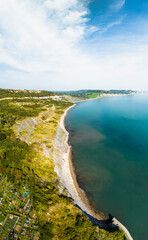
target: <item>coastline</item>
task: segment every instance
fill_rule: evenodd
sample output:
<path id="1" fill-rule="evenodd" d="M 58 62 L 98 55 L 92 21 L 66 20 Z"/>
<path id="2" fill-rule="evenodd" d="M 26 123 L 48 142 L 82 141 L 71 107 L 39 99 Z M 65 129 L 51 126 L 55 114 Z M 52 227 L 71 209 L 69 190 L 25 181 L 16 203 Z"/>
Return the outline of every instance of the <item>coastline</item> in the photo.
<path id="1" fill-rule="evenodd" d="M 65 118 L 69 110 L 75 106 L 77 105 L 75 104 L 70 107 L 66 109 L 60 120 L 55 139 L 54 146 L 53 157 L 55 165 L 55 171 L 59 177 L 60 181 L 64 188 L 66 188 L 68 192 L 70 197 L 74 200 L 74 203 L 80 207 L 85 213 L 90 215 L 97 219 L 98 220 L 104 220 L 104 214 L 100 212 L 101 213 L 96 213 L 94 209 L 91 206 L 83 190 L 81 190 L 77 181 L 75 172 L 73 166 L 71 155 L 71 147 L 68 143 L 69 137 L 69 132 L 66 130 L 65 125 Z M 133 240 L 133 239 L 129 232 L 124 225 L 123 225 L 115 218 L 113 218 L 113 220 L 114 224 L 119 226 L 122 229 L 126 236 L 128 240 Z"/>
<path id="2" fill-rule="evenodd" d="M 68 143 L 69 135 L 65 127 L 65 118 L 69 110 L 75 106 L 77 104 L 73 105 L 67 109 L 65 111 L 60 120 L 55 139 L 54 146 L 53 157 L 55 165 L 55 171 L 59 177 L 62 187 L 61 189 L 66 188 L 69 194 L 69 197 L 73 197 L 71 198 L 73 199 L 75 204 L 79 206 L 84 212 L 100 220 L 104 220 L 103 215 L 102 216 L 94 213 L 91 207 L 85 194 L 79 187 L 74 170 L 72 161 L 71 156 L 71 147 Z"/>
<path id="3" fill-rule="evenodd" d="M 131 93 L 127 94 L 102 94 L 97 97 L 93 98 L 83 99 L 82 100 L 74 101 L 74 103 L 77 103 L 75 104 L 82 102 L 93 100 L 105 98 L 111 98 L 109 97 L 113 98 L 111 97 L 125 96 L 129 95 L 130 96 L 137 94 L 138 93 Z"/>
<path id="4" fill-rule="evenodd" d="M 89 201 L 86 196 L 85 191 L 80 188 L 78 183 L 76 177 L 75 171 L 73 165 L 71 151 L 71 147 L 68 143 L 69 137 L 69 132 L 66 130 L 65 125 L 65 118 L 69 110 L 75 106 L 77 104 L 74 104 L 74 105 L 66 110 L 64 114 L 62 120 L 61 118 L 61 123 L 60 123 L 62 128 L 65 132 L 67 137 L 65 143 L 67 145 L 69 153 L 68 159 L 66 159 L 69 163 L 69 171 L 70 171 L 73 182 L 73 184 L 79 199 L 77 199 L 78 203 L 77 203 L 82 209 L 83 211 L 83 204 L 88 208 L 86 209 L 85 207 L 84 211 L 89 214 L 93 216 L 93 217 L 98 219 L 99 220 L 104 220 L 103 213 L 95 213 L 89 202 Z M 82 200 L 82 204 L 81 202 Z"/>

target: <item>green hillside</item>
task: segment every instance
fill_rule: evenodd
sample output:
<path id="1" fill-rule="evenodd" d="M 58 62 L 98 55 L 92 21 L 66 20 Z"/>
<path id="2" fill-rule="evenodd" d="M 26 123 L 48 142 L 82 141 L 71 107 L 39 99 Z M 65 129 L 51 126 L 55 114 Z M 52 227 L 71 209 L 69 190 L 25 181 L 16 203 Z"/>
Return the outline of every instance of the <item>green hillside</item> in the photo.
<path id="1" fill-rule="evenodd" d="M 60 100 L 54 100 L 54 98 L 42 99 L 32 99 L 32 96 L 40 97 L 44 92 L 27 92 L 31 98 L 22 98 L 27 95 L 25 91 L 19 91 L 19 98 L 16 98 L 18 92 L 13 89 L 14 99 L 11 94 L 13 90 L 6 90 L 10 92 L 11 99 L 1 99 L 0 102 L 0 187 L 0 201 L 1 205 L 0 220 L 0 233 L 1 239 L 36 239 L 47 240 L 51 239 L 56 240 L 80 239 L 85 240 L 90 239 L 94 240 L 101 239 L 106 239 L 110 240 L 115 239 L 126 239 L 124 235 L 121 231 L 110 233 L 93 225 L 85 214 L 73 204 L 73 200 L 67 197 L 67 192 L 64 188 L 61 194 L 61 186 L 57 175 L 54 171 L 54 165 L 52 157 L 53 145 L 54 140 L 59 121 L 65 109 L 72 105 L 72 103 L 63 98 Z M 49 156 L 45 155 L 44 145 L 49 151 Z M 0 96 L 4 94 L 5 90 L 0 90 Z M 49 96 L 55 95 L 49 92 Z"/>

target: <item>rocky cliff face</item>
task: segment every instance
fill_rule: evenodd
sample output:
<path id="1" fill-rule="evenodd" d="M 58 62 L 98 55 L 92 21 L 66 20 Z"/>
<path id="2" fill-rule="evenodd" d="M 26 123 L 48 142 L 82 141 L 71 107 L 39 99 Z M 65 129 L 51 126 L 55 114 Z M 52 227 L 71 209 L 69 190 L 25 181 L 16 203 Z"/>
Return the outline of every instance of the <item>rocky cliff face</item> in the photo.
<path id="1" fill-rule="evenodd" d="M 29 118 L 22 121 L 18 121 L 15 125 L 14 128 L 15 132 L 19 138 L 20 140 L 24 141 L 29 144 L 29 143 L 33 142 L 31 140 L 31 136 L 32 134 L 38 126 L 36 125 L 42 125 L 40 124 L 48 123 L 49 120 L 50 122 L 51 115 L 51 111 L 49 108 L 46 112 L 40 113 L 38 117 L 33 118 Z"/>

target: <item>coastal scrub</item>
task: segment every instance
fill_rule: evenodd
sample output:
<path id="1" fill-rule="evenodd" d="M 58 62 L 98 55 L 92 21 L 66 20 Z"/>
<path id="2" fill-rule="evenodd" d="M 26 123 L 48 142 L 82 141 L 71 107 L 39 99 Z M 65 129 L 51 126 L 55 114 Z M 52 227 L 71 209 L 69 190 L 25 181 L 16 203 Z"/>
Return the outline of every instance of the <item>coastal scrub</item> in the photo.
<path id="1" fill-rule="evenodd" d="M 1 192 L 1 198 L 6 198 L 7 205 L 11 204 L 15 204 L 15 193 L 20 197 L 20 201 L 23 205 L 9 208 L 2 202 L 2 210 L 3 216 L 0 228 L 2 236 L 9 236 L 12 234 L 11 229 L 4 230 L 4 225 L 10 213 L 13 218 L 20 219 L 14 228 L 14 233 L 21 239 L 25 239 L 31 235 L 35 239 L 47 240 L 52 239 L 56 240 L 61 239 L 83 239 L 111 239 L 126 239 L 121 230 L 114 233 L 110 233 L 101 229 L 93 225 L 85 214 L 78 208 L 74 204 L 74 202 L 62 184 L 55 170 L 55 165 L 53 159 L 53 154 L 55 137 L 60 119 L 65 110 L 73 104 L 62 97 L 62 100 L 54 100 L 50 98 L 33 99 L 32 96 L 45 96 L 43 92 L 31 92 L 25 92 L 30 98 L 23 98 L 24 92 L 15 93 L 15 89 L 12 93 L 16 96 L 14 99 L 11 93 L 11 99 L 1 99 L 0 104 L 0 171 L 2 178 L 7 178 L 7 185 L 11 189 L 12 196 L 6 192 Z M 29 211 L 26 212 L 27 205 L 30 200 Z M 51 93 L 47 94 L 48 98 Z M 60 138 L 63 137 L 61 132 Z M 1 93 L 3 97 L 4 92 Z"/>

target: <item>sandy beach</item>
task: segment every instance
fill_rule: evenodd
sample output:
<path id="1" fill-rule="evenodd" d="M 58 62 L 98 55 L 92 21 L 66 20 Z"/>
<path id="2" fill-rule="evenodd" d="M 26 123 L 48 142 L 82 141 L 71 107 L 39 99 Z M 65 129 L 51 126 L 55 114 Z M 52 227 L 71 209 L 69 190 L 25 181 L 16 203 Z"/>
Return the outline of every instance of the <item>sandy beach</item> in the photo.
<path id="1" fill-rule="evenodd" d="M 67 113 L 71 108 L 75 106 L 75 103 L 73 106 L 68 108 L 64 113 L 62 116 L 58 127 L 54 145 L 55 150 L 54 151 L 53 156 L 55 164 L 55 170 L 58 175 L 61 182 L 64 188 L 66 188 L 68 192 L 70 197 L 74 198 L 74 203 L 78 205 L 83 211 L 95 217 L 99 218 L 100 221 L 104 218 L 101 215 L 97 216 L 95 214 L 92 210 L 86 196 L 80 188 L 77 182 L 75 173 L 73 167 L 71 156 L 71 148 L 68 143 L 69 135 L 69 134 L 65 128 L 65 118 Z"/>
<path id="2" fill-rule="evenodd" d="M 65 110 L 64 114 L 63 114 L 59 123 L 54 143 L 53 160 L 54 158 L 55 167 L 55 171 L 57 174 L 60 180 L 61 184 L 62 185 L 61 190 L 65 189 L 68 191 L 68 195 L 73 199 L 75 204 L 76 204 L 85 212 L 90 215 L 99 220 L 104 220 L 103 213 L 96 213 L 94 209 L 90 206 L 89 202 L 84 192 L 80 188 L 77 181 L 73 166 L 71 155 L 71 147 L 68 143 L 69 135 L 65 127 L 65 118 L 69 110 L 75 106 L 77 104 L 74 104 L 74 105 Z M 114 223 L 120 227 L 124 232 L 128 240 L 133 240 L 129 232 L 118 220 L 114 218 Z"/>

